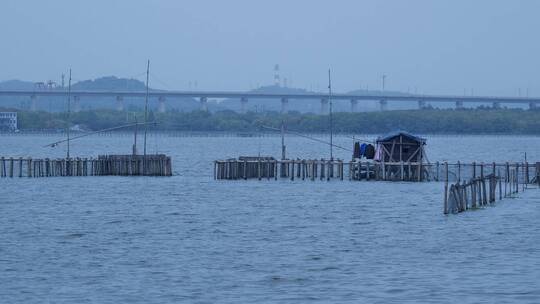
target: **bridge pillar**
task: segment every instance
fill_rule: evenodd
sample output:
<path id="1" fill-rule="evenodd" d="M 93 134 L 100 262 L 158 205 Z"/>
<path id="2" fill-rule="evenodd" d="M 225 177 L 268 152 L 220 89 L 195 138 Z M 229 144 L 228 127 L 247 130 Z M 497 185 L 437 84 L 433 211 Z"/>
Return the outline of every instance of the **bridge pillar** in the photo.
<path id="1" fill-rule="evenodd" d="M 501 107 L 500 102 L 493 102 L 492 104 L 492 108 L 495 109 L 500 109 Z"/>
<path id="2" fill-rule="evenodd" d="M 426 107 L 426 102 L 423 100 L 419 100 L 418 103 L 418 108 L 421 109 L 425 109 Z"/>
<path id="3" fill-rule="evenodd" d="M 37 110 L 36 97 L 37 99 L 36 95 L 31 95 L 30 98 L 30 111 L 35 111 Z"/>
<path id="4" fill-rule="evenodd" d="M 73 96 L 73 104 L 72 111 L 75 112 L 80 112 L 81 107 L 80 106 L 80 97 L 78 96 Z"/>
<path id="5" fill-rule="evenodd" d="M 385 100 L 380 100 L 379 103 L 380 107 L 380 111 L 385 111 L 387 110 L 388 102 Z"/>
<path id="6" fill-rule="evenodd" d="M 456 109 L 463 109 L 463 102 L 461 101 L 456 101 L 455 104 Z"/>
<path id="7" fill-rule="evenodd" d="M 200 97 L 200 101 L 201 111 L 208 111 L 208 108 L 207 97 Z"/>
<path id="8" fill-rule="evenodd" d="M 158 99 L 158 112 L 161 113 L 165 113 L 166 111 L 165 98 L 164 96 L 160 96 Z"/>
<path id="9" fill-rule="evenodd" d="M 281 98 L 281 114 L 287 114 L 288 112 L 288 98 Z"/>
<path id="10" fill-rule="evenodd" d="M 117 96 L 116 97 L 116 110 L 119 111 L 124 111 L 124 103 L 123 96 L 119 96 L 121 95 Z"/>
<path id="11" fill-rule="evenodd" d="M 350 101 L 351 107 L 351 111 L 352 113 L 357 112 L 358 100 L 354 99 L 351 99 Z"/>
<path id="12" fill-rule="evenodd" d="M 537 107 L 537 103 L 535 102 L 529 102 L 529 110 L 535 110 Z"/>
<path id="13" fill-rule="evenodd" d="M 329 102 L 327 98 L 323 98 L 322 100 L 321 98 L 321 107 L 320 114 L 323 115 L 328 114 L 329 112 Z"/>
<path id="14" fill-rule="evenodd" d="M 242 97 L 240 100 L 240 113 L 246 113 L 246 107 L 248 100 L 246 97 Z"/>

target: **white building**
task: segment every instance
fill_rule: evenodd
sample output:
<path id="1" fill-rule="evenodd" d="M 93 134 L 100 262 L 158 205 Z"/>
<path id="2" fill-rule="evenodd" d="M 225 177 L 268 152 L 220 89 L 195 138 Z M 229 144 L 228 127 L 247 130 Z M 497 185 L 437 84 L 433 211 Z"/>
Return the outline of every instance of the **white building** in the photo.
<path id="1" fill-rule="evenodd" d="M 18 129 L 17 126 L 17 113 L 15 112 L 0 112 L 0 130 L 5 130 L 14 131 Z"/>

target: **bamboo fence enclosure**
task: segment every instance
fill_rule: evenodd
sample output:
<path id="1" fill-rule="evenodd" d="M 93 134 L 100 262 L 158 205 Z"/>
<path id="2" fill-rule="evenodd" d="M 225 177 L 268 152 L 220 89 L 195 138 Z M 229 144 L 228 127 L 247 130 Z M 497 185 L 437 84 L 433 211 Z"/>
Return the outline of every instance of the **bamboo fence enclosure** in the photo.
<path id="1" fill-rule="evenodd" d="M 45 158 L 43 159 L 3 157 L 0 158 L 0 178 L 27 177 L 46 177 L 69 176 L 172 176 L 172 170 L 171 158 L 165 155 L 159 154 L 157 155 L 116 155 L 102 155 L 97 158 L 63 158 L 53 159 Z"/>
<path id="2" fill-rule="evenodd" d="M 520 179 L 519 166 L 510 169 L 503 178 L 500 173 L 497 175 L 493 173 L 470 179 L 467 181 L 458 182 L 449 186 L 447 181 L 445 182 L 443 214 L 454 213 L 458 213 L 473 209 L 479 208 L 494 203 L 497 199 L 497 193 L 499 200 L 510 197 L 520 191 L 520 187 L 523 192 L 528 187 L 529 183 L 536 182 L 540 188 L 540 181 L 537 170 L 534 180 Z"/>
<path id="3" fill-rule="evenodd" d="M 360 180 L 421 182 L 430 181 L 460 181 L 493 174 L 505 178 L 510 175 L 512 170 L 516 170 L 516 177 L 521 184 L 534 183 L 539 181 L 540 163 L 463 163 L 459 162 L 450 164 L 446 162 L 425 163 L 419 162 L 402 162 L 354 161 L 346 162 L 339 160 L 314 159 L 278 160 L 272 157 L 240 157 L 235 159 L 218 160 L 214 162 L 214 179 L 222 180 L 277 179 L 328 180 L 334 179 L 362 181 Z"/>

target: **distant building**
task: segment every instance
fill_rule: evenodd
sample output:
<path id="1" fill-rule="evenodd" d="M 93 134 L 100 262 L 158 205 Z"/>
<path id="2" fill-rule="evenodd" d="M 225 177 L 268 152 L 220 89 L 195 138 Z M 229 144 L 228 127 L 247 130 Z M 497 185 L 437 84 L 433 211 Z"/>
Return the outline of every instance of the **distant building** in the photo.
<path id="1" fill-rule="evenodd" d="M 15 112 L 0 112 L 0 130 L 3 131 L 7 130 L 10 131 L 15 131 L 18 129 L 17 126 L 17 113 Z"/>

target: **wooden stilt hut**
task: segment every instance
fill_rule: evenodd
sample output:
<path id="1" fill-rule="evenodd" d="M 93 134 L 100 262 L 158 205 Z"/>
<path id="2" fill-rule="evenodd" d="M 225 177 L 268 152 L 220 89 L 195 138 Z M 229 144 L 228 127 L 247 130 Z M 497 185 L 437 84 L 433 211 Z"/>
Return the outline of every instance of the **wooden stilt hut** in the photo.
<path id="1" fill-rule="evenodd" d="M 384 175 L 383 179 L 388 180 L 413 180 L 422 181 L 424 177 L 422 165 L 427 159 L 424 147 L 426 144 L 426 139 L 417 136 L 405 131 L 398 131 L 378 138 L 376 142 L 376 152 L 375 161 L 380 162 L 384 170 Z"/>

